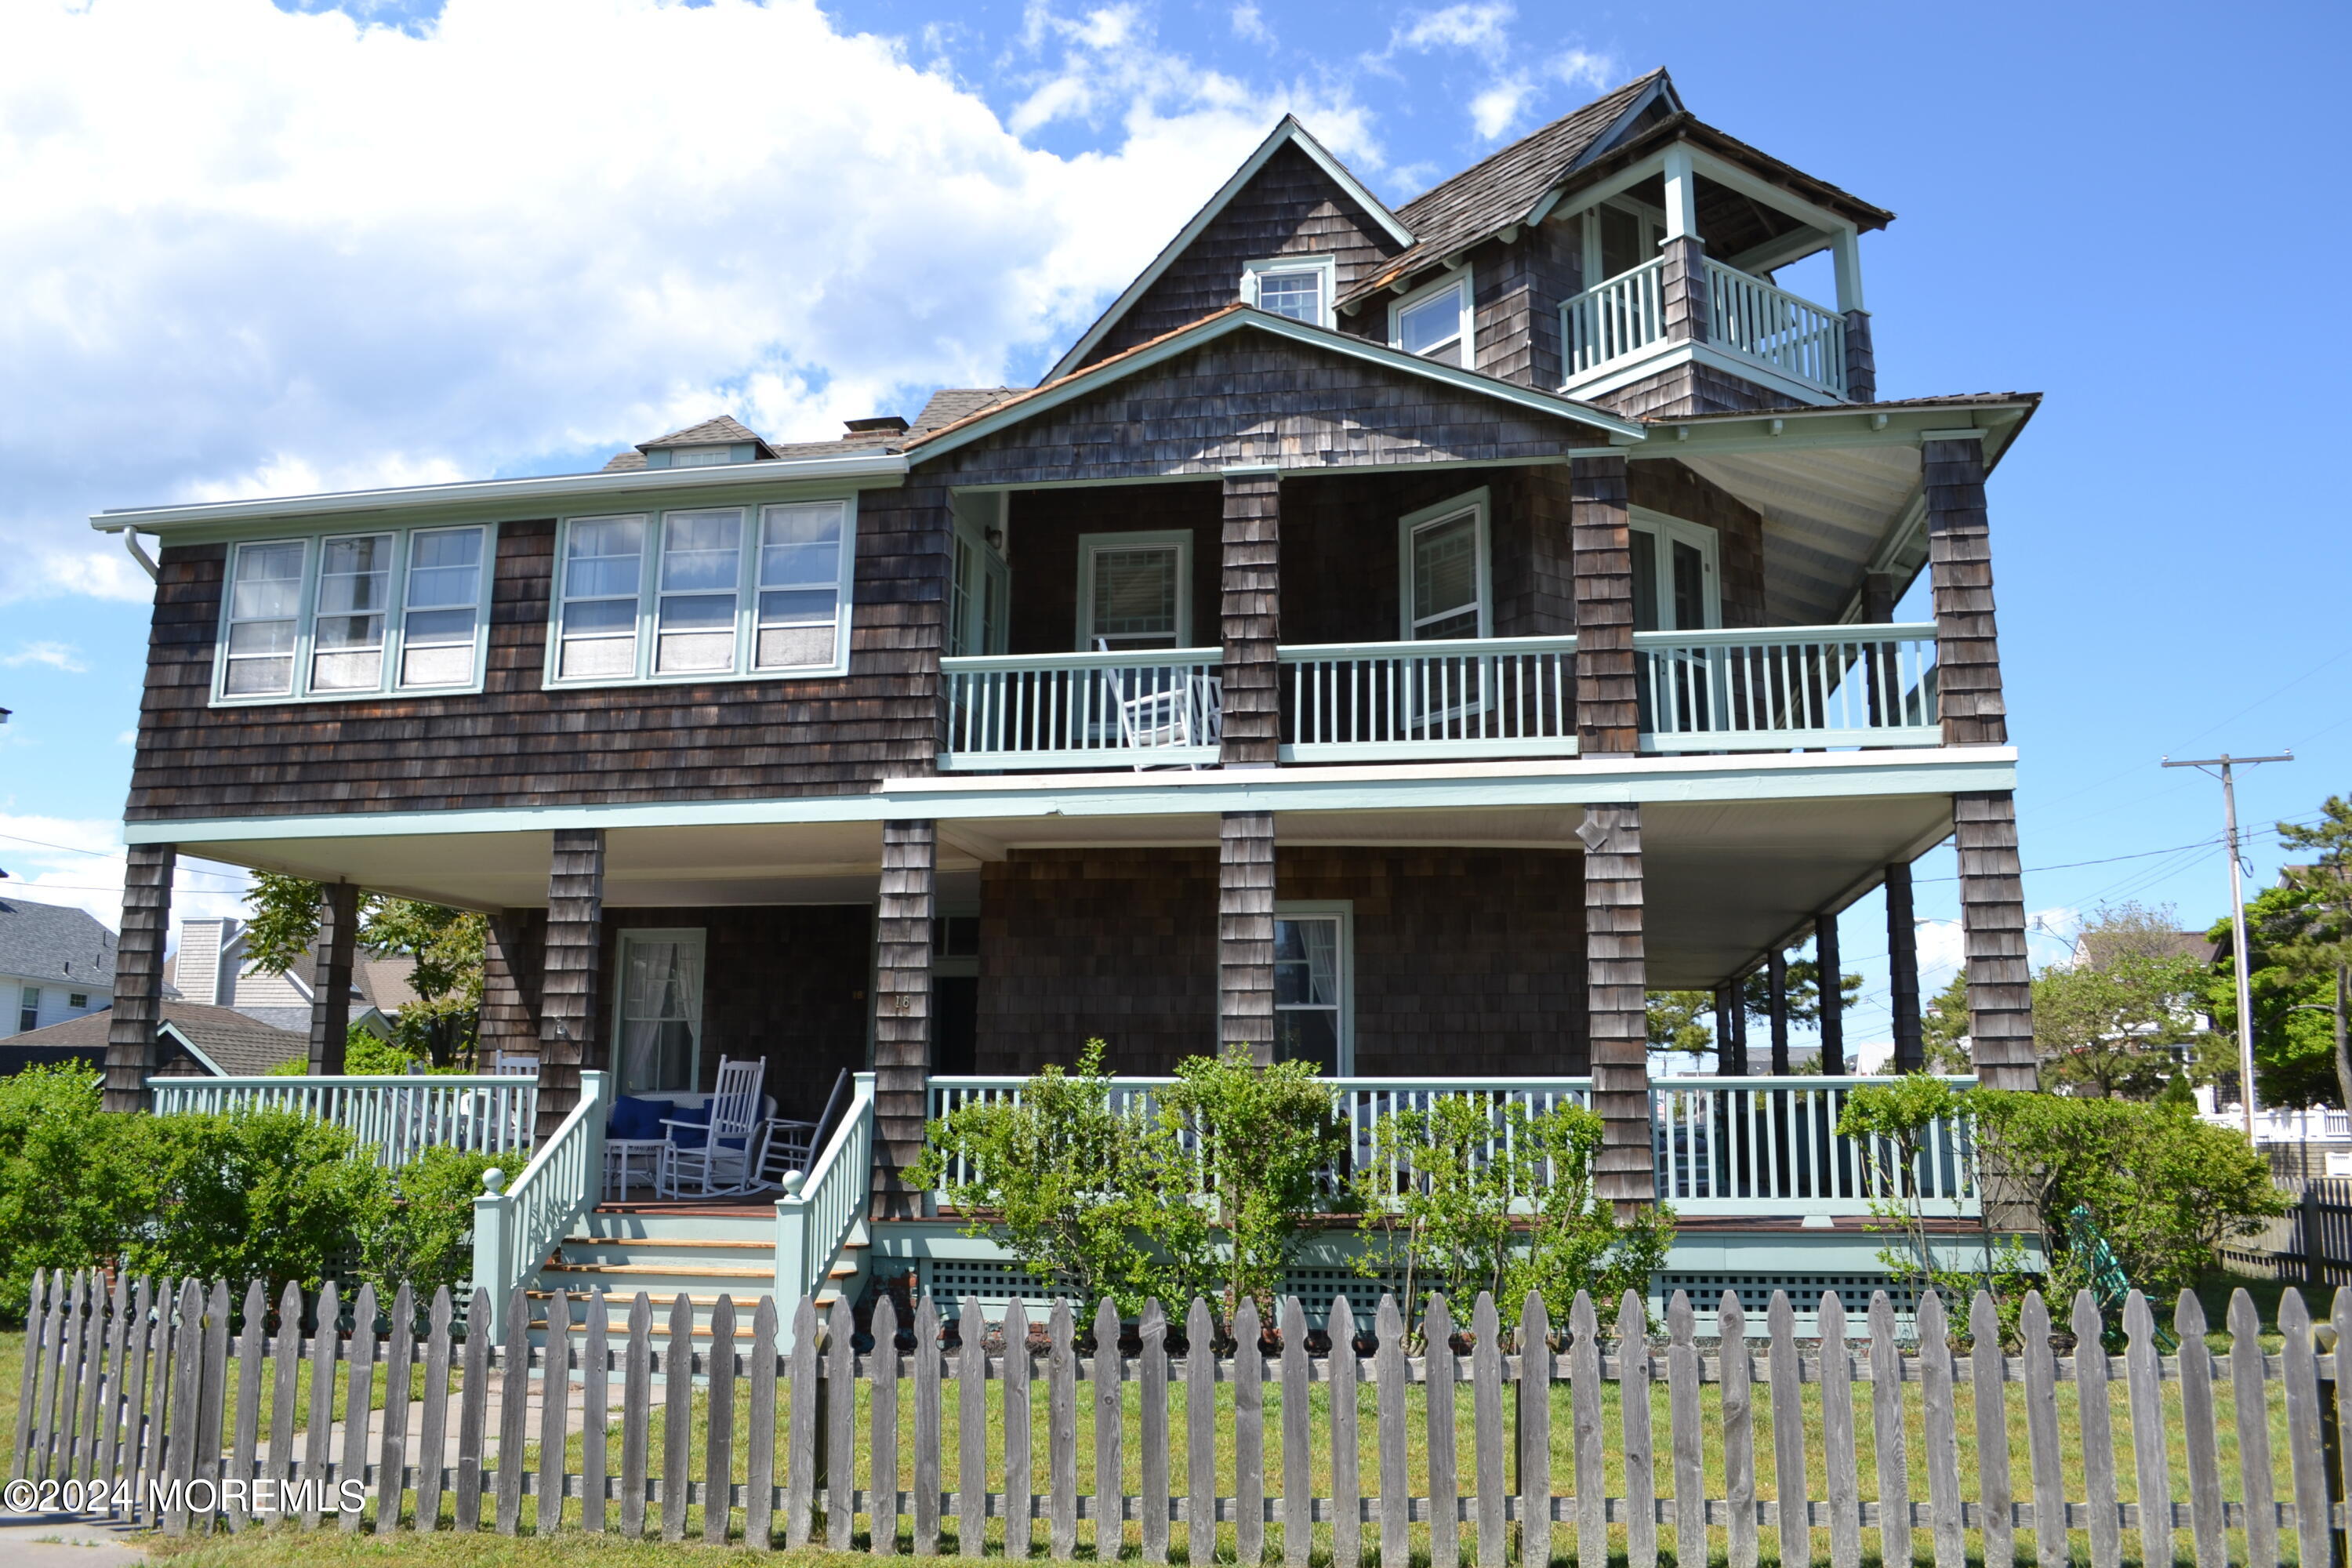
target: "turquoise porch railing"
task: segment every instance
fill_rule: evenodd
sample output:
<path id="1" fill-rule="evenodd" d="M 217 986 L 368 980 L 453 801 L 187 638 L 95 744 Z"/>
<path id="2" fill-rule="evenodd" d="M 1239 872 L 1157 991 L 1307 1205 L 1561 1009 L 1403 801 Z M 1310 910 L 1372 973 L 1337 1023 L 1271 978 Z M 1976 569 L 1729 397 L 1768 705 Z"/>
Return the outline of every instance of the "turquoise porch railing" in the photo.
<path id="1" fill-rule="evenodd" d="M 1936 628 L 1931 623 L 1635 633 L 1634 637 L 1643 750 L 1664 752 L 1727 752 L 1849 746 L 1933 746 L 1942 743 L 1937 710 Z"/>
<path id="2" fill-rule="evenodd" d="M 1213 648 L 950 658 L 941 660 L 946 730 L 939 765 L 943 769 L 1096 768 L 1213 763 L 1217 759 L 1222 651 Z"/>
<path id="3" fill-rule="evenodd" d="M 1277 651 L 1283 702 L 1281 761 L 1306 763 L 1411 758 L 1570 755 L 1576 752 L 1574 637 L 1570 636 L 1281 647 Z"/>
<path id="4" fill-rule="evenodd" d="M 1853 1140 L 1834 1131 L 1848 1097 L 1856 1087 L 1895 1079 L 1851 1077 L 1769 1077 L 1656 1079 L 1650 1089 L 1657 1195 L 1685 1215 L 1868 1215 L 1874 1204 L 1916 1195 L 1937 1215 L 1972 1215 L 1979 1212 L 1979 1194 L 1969 1131 L 1964 1121 L 1938 1121 L 1928 1127 L 1912 1168 L 1901 1169 L 1894 1144 L 1884 1139 Z M 1955 1078 L 1955 1087 L 1973 1087 L 1974 1079 Z"/>
<path id="5" fill-rule="evenodd" d="M 494 1169 L 484 1175 L 485 1193 L 474 1202 L 474 1286 L 488 1289 L 495 1320 L 502 1320 L 511 1290 L 532 1276 L 580 1217 L 593 1206 L 602 1185 L 605 1131 L 612 1107 L 609 1073 L 583 1070 L 580 1075 L 579 1101 L 516 1178 Z M 503 1332 L 503 1321 L 494 1321 L 490 1332 Z"/>
<path id="6" fill-rule="evenodd" d="M 154 1078 L 148 1080 L 157 1114 L 256 1110 L 294 1110 L 347 1129 L 377 1150 L 377 1162 L 389 1167 L 405 1163 L 428 1148 L 451 1148 L 502 1154 L 527 1149 L 533 1141 L 538 1089 L 536 1079 L 509 1076 L 419 1075 L 373 1077 Z"/>
<path id="7" fill-rule="evenodd" d="M 794 1302 L 819 1290 L 845 1243 L 866 1215 L 870 1196 L 873 1159 L 875 1074 L 863 1072 L 854 1075 L 852 1098 L 841 1121 L 805 1173 L 785 1177 L 785 1195 L 776 1202 L 775 1298 L 780 1303 Z M 792 1328 L 786 1321 L 780 1331 L 789 1351 Z"/>
<path id="8" fill-rule="evenodd" d="M 1843 399 L 1846 395 L 1844 321 L 1840 313 L 1780 289 L 1766 280 L 1709 258 L 1706 262 L 1709 310 L 1707 338 L 1711 345 L 1732 351 Z"/>

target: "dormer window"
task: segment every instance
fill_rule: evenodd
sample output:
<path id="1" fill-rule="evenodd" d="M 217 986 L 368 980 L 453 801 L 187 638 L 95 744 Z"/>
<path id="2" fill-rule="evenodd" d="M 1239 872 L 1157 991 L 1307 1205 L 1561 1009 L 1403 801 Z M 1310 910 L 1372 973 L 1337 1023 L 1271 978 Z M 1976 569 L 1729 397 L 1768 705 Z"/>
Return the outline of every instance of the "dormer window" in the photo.
<path id="1" fill-rule="evenodd" d="M 730 461 L 731 451 L 729 446 L 673 448 L 670 466 L 677 468 L 689 468 L 725 465 Z"/>
<path id="2" fill-rule="evenodd" d="M 1472 275 L 1466 266 L 1431 285 L 1410 293 L 1391 306 L 1391 345 L 1442 363 L 1468 368 L 1475 364 Z"/>
<path id="3" fill-rule="evenodd" d="M 1242 279 L 1242 300 L 1271 313 L 1316 326 L 1333 327 L 1333 305 L 1336 294 L 1336 258 L 1330 256 L 1268 258 L 1245 263 Z"/>

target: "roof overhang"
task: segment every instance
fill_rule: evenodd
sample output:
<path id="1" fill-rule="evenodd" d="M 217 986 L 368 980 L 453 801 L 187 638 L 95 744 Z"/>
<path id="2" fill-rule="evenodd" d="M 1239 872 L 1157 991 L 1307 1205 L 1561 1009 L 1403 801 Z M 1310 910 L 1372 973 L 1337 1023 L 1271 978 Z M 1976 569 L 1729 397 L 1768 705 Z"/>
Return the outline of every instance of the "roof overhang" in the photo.
<path id="1" fill-rule="evenodd" d="M 861 452 L 811 459 L 766 460 L 687 468 L 652 468 L 498 479 L 105 510 L 90 517 L 91 527 L 102 531 L 180 532 L 219 525 L 422 510 L 459 510 L 482 507 L 525 508 L 544 516 L 574 500 L 609 501 L 651 492 L 819 481 L 857 488 L 896 488 L 903 482 L 909 460 L 898 453 Z"/>
<path id="2" fill-rule="evenodd" d="M 1087 355 L 1234 198 L 1285 145 L 1296 145 L 1360 206 L 1400 246 L 1412 246 L 1414 237 L 1395 215 L 1315 139 L 1294 116 L 1286 114 L 1267 137 L 1046 374 L 1046 384 L 1069 374 Z"/>
<path id="3" fill-rule="evenodd" d="M 1883 572 L 1895 577 L 1897 597 L 1927 563 L 1923 447 L 1929 438 L 1980 439 L 1990 474 L 2039 405 L 2039 395 L 1988 395 L 1977 397 L 1703 416 L 1654 422 L 1650 441 L 1626 454 L 1633 460 L 1676 459 L 1761 514 L 1771 543 L 1766 550 L 1766 616 L 1776 624 L 1820 624 L 1853 620 L 1861 614 L 1860 577 Z"/>
<path id="4" fill-rule="evenodd" d="M 1236 304 L 1177 331 L 940 429 L 909 444 L 906 456 L 913 464 L 928 461 L 1236 331 L 1255 331 L 1317 350 L 1362 361 L 1521 408 L 1580 423 L 1605 436 L 1612 444 L 1637 443 L 1646 437 L 1645 426 L 1577 400 L 1431 361 L 1383 344 Z"/>

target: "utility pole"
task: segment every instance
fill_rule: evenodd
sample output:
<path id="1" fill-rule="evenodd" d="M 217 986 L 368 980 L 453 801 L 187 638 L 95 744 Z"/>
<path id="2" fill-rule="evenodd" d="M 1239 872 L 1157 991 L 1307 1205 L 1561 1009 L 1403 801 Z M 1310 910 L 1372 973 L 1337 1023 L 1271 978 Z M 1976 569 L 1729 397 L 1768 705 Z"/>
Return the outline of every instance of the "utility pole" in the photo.
<path id="1" fill-rule="evenodd" d="M 2280 755 L 2234 758 L 2226 753 L 2213 759 L 2175 761 L 2168 757 L 2161 759 L 2163 767 L 2194 767 L 2203 772 L 2218 768 L 2223 794 L 2226 848 L 2229 858 L 2242 1107 L 2244 1130 L 2250 1142 L 2253 1141 L 2256 1103 L 2249 956 L 2242 893 L 2242 867 L 2234 801 L 2233 767 L 2294 761 L 2291 751 Z"/>

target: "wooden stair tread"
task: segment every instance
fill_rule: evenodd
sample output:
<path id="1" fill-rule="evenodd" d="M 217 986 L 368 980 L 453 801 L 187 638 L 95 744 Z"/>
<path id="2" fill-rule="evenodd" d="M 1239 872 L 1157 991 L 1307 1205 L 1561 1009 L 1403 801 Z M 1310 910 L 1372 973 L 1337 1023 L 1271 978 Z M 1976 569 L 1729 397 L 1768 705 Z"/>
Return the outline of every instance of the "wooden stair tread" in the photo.
<path id="1" fill-rule="evenodd" d="M 575 1236 L 565 1238 L 560 1245 L 563 1247 L 630 1247 L 693 1249 L 753 1249 L 772 1252 L 774 1246 L 773 1236 L 753 1239 L 677 1239 L 653 1237 L 605 1237 Z"/>
<path id="2" fill-rule="evenodd" d="M 731 1268 L 704 1265 L 675 1265 L 656 1263 L 583 1263 L 553 1259 L 542 1265 L 542 1271 L 572 1274 L 650 1276 L 669 1278 L 773 1279 L 773 1268 Z"/>

